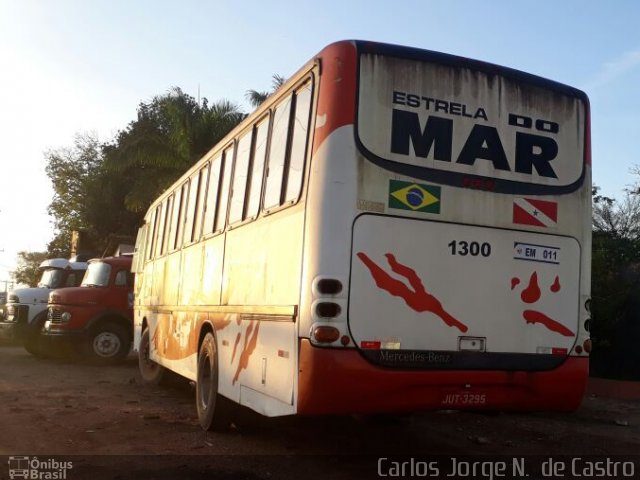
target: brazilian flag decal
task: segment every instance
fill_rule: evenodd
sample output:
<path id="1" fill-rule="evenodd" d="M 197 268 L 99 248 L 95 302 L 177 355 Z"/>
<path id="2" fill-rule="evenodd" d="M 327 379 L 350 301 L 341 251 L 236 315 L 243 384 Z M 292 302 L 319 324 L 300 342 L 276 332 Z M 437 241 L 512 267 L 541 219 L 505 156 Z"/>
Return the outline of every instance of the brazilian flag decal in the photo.
<path id="1" fill-rule="evenodd" d="M 440 204 L 441 188 L 438 186 L 419 184 L 394 180 L 390 180 L 389 191 L 389 207 L 393 208 L 440 214 Z"/>

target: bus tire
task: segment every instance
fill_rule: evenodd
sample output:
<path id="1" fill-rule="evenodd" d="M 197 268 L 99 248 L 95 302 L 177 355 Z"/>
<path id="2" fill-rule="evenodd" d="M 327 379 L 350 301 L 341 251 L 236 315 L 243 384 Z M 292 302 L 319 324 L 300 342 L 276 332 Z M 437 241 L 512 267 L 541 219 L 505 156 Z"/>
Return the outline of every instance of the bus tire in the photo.
<path id="1" fill-rule="evenodd" d="M 197 370 L 196 395 L 196 404 L 199 423 L 204 430 L 217 431 L 225 431 L 231 426 L 231 414 L 232 402 L 228 399 L 218 393 L 218 359 L 216 341 L 213 333 L 207 332 L 199 348 Z"/>
<path id="2" fill-rule="evenodd" d="M 110 322 L 106 322 L 93 328 L 85 345 L 85 352 L 91 361 L 96 364 L 107 365 L 119 363 L 126 357 L 129 352 L 131 344 L 131 338 L 129 332 L 122 326 L 118 324 Z"/>
<path id="3" fill-rule="evenodd" d="M 141 338 L 138 355 L 138 362 L 139 370 L 143 383 L 149 385 L 157 385 L 161 383 L 165 375 L 166 371 L 162 366 L 150 359 L 150 330 L 147 326 L 142 333 Z"/>

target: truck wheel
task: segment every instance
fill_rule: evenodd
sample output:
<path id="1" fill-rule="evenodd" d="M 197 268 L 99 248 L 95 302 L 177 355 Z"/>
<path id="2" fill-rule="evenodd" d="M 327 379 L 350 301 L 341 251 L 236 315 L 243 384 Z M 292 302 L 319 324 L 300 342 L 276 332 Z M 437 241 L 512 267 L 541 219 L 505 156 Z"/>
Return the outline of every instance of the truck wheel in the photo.
<path id="1" fill-rule="evenodd" d="M 166 371 L 162 366 L 150 359 L 150 337 L 149 328 L 145 328 L 142 333 L 139 347 L 138 360 L 139 370 L 143 383 L 150 385 L 157 385 L 161 383 Z"/>
<path id="2" fill-rule="evenodd" d="M 28 332 L 25 336 L 23 340 L 23 345 L 26 351 L 32 355 L 38 358 L 48 358 L 49 354 L 48 350 L 45 344 L 45 340 L 42 335 L 38 332 Z"/>
<path id="3" fill-rule="evenodd" d="M 32 325 L 27 325 L 23 335 L 23 347 L 32 355 L 39 358 L 48 358 L 51 353 L 47 347 L 47 339 L 42 334 L 42 329 L 46 320 L 46 316 L 42 316 L 38 318 L 35 318 Z"/>
<path id="4" fill-rule="evenodd" d="M 123 360 L 127 355 L 130 349 L 131 341 L 129 332 L 123 327 L 114 323 L 107 323 L 99 325 L 93 329 L 85 346 L 86 352 L 91 360 L 96 363 L 103 364 L 114 364 Z"/>
<path id="5" fill-rule="evenodd" d="M 232 402 L 218 393 L 218 360 L 216 342 L 214 335 L 210 332 L 205 335 L 199 350 L 197 369 L 196 396 L 196 403 L 199 423 L 204 430 L 219 431 L 224 431 L 228 429 L 231 423 Z"/>

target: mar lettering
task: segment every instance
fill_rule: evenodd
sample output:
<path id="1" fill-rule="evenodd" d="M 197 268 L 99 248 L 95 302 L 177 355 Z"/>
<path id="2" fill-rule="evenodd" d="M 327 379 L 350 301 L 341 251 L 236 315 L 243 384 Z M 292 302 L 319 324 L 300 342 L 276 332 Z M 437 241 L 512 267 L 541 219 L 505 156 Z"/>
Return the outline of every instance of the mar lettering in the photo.
<path id="1" fill-rule="evenodd" d="M 427 118 L 426 125 L 422 128 L 418 113 L 404 110 L 392 109 L 391 153 L 409 155 L 411 144 L 417 157 L 427 158 L 433 149 L 433 158 L 438 161 L 451 162 L 453 157 L 453 120 L 433 115 Z M 558 178 L 550 162 L 558 156 L 558 146 L 554 138 L 518 131 L 515 134 L 515 155 L 514 170 L 519 173 L 532 174 L 534 169 L 541 177 Z M 510 171 L 511 168 L 498 131 L 495 127 L 475 123 L 456 159 L 456 163 L 473 166 L 477 160 L 490 161 L 496 170 Z M 541 124 L 539 130 L 551 133 L 557 133 L 557 127 L 547 128 L 545 124 Z M 522 125 L 515 123 L 516 116 L 511 115 L 509 125 L 527 127 L 526 122 Z"/>

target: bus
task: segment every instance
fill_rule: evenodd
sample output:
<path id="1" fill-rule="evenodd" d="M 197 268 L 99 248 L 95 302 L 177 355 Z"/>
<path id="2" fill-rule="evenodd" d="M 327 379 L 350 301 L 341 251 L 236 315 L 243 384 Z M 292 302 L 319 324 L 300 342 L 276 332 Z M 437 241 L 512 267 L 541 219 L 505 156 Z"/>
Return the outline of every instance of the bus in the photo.
<path id="1" fill-rule="evenodd" d="M 572 411 L 580 405 L 588 377 L 591 226 L 591 193 L 589 105 L 587 96 L 577 89 L 517 70 L 434 51 L 363 41 L 342 41 L 326 46 L 152 204 L 138 233 L 135 258 L 134 343 L 144 381 L 155 384 L 166 368 L 195 382 L 197 415 L 203 429 L 225 429 L 240 405 L 266 416 L 395 413 L 440 409 Z"/>

